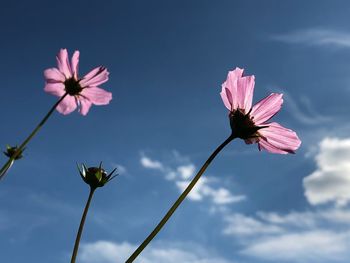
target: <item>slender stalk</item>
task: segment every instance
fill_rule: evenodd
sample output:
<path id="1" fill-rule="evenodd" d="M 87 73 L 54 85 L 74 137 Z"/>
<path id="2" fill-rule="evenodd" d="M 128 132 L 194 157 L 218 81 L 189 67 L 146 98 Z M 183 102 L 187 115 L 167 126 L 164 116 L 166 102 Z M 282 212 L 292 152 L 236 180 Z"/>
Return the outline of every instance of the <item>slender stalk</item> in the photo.
<path id="1" fill-rule="evenodd" d="M 9 159 L 0 170 L 0 180 L 1 180 L 12 165 L 16 157 L 21 153 L 24 148 L 28 143 L 35 135 L 45 123 L 54 111 L 59 104 L 68 94 L 69 93 L 65 93 L 52 107 L 49 111 L 44 117 L 41 121 L 32 132 L 24 141 L 18 148 L 16 152 Z"/>
<path id="2" fill-rule="evenodd" d="M 2 177 L 4 177 L 9 169 L 11 168 L 15 161 L 15 160 L 10 161 L 12 162 L 7 162 L 3 168 L 3 171 L 0 175 L 0 179 L 1 181 Z"/>
<path id="3" fill-rule="evenodd" d="M 85 222 L 85 221 L 88 211 L 93 195 L 96 188 L 90 188 L 90 191 L 88 199 L 82 216 L 79 228 L 77 234 L 74 247 L 72 254 L 71 261 L 71 263 L 75 263 L 77 254 L 78 253 L 79 245 Z"/>
<path id="4" fill-rule="evenodd" d="M 166 223 L 179 206 L 190 192 L 212 161 L 223 148 L 235 138 L 232 134 L 220 145 L 215 150 L 206 161 L 187 187 L 175 202 L 162 219 L 154 229 L 143 242 L 126 261 L 125 263 L 130 263 L 134 261 L 137 257 L 143 250 L 153 239 L 158 233 Z"/>

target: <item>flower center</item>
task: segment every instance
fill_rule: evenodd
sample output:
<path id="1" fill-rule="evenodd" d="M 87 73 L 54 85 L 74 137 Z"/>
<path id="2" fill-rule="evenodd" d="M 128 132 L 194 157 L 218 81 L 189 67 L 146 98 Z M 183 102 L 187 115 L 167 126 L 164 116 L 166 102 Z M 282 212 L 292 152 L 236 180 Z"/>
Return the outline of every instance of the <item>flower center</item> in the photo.
<path id="1" fill-rule="evenodd" d="M 78 95 L 83 89 L 80 85 L 78 81 L 73 77 L 68 79 L 64 82 L 65 87 L 65 91 L 71 96 Z"/>
<path id="2" fill-rule="evenodd" d="M 229 113 L 230 124 L 232 131 L 232 135 L 239 138 L 246 140 L 246 139 L 259 137 L 259 133 L 257 132 L 259 129 L 267 127 L 268 126 L 256 126 L 249 112 L 246 114 L 240 109 L 238 109 L 233 111 Z"/>

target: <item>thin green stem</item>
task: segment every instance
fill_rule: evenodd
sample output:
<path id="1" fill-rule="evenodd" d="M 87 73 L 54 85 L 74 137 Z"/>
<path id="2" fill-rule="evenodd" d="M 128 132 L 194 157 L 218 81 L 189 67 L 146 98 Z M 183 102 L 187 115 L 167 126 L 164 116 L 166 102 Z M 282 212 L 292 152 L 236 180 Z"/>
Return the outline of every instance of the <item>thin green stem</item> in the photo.
<path id="1" fill-rule="evenodd" d="M 166 223 L 179 206 L 190 192 L 212 161 L 223 148 L 235 138 L 232 134 L 220 145 L 215 150 L 206 161 L 187 187 L 175 202 L 162 219 L 154 229 L 143 242 L 126 261 L 125 263 L 130 263 L 134 261 L 143 250 L 153 239 L 158 233 Z"/>
<path id="2" fill-rule="evenodd" d="M 2 177 L 4 177 L 9 169 L 11 168 L 15 161 L 15 160 L 10 161 L 12 162 L 7 162 L 3 168 L 3 172 L 1 174 L 0 179 L 1 181 Z"/>
<path id="3" fill-rule="evenodd" d="M 68 94 L 69 93 L 65 93 L 52 107 L 49 111 L 44 117 L 41 121 L 32 132 L 24 141 L 18 148 L 16 152 L 9 159 L 0 170 L 0 180 L 2 179 L 13 163 L 17 156 L 21 153 L 24 148 L 28 143 L 35 135 L 45 123 L 60 103 Z"/>
<path id="4" fill-rule="evenodd" d="M 71 263 L 75 263 L 79 247 L 79 245 L 85 222 L 85 221 L 89 208 L 94 192 L 96 188 L 90 188 L 90 191 L 88 199 L 82 216 L 79 228 L 77 234 L 74 247 L 72 254 L 71 261 Z"/>

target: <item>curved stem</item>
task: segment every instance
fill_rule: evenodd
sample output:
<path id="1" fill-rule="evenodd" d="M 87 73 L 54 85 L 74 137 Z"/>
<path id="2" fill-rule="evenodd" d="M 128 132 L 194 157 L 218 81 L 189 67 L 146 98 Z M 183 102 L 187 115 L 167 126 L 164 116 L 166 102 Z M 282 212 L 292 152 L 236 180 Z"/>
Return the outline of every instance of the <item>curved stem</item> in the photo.
<path id="1" fill-rule="evenodd" d="M 17 156 L 21 153 L 24 148 L 28 143 L 35 135 L 45 123 L 54 111 L 59 104 L 68 94 L 69 93 L 65 93 L 52 107 L 50 110 L 36 127 L 32 132 L 18 148 L 16 152 L 9 159 L 0 170 L 0 180 L 1 180 L 12 165 Z"/>
<path id="2" fill-rule="evenodd" d="M 9 169 L 11 168 L 15 161 L 15 160 L 10 161 L 12 162 L 7 162 L 1 171 L 0 178 L 1 180 L 3 176 L 4 177 Z"/>
<path id="3" fill-rule="evenodd" d="M 75 263 L 77 254 L 78 253 L 79 245 L 81 237 L 82 232 L 84 227 L 85 221 L 88 211 L 90 205 L 95 189 L 96 188 L 90 188 L 90 191 L 88 199 L 82 216 L 79 228 L 77 234 L 74 247 L 72 254 L 71 261 L 71 263 Z"/>
<path id="4" fill-rule="evenodd" d="M 158 233 L 166 223 L 179 206 L 190 192 L 212 161 L 223 148 L 230 142 L 235 138 L 232 134 L 220 145 L 217 148 L 210 156 L 187 187 L 175 202 L 155 228 L 143 242 L 126 261 L 125 263 L 130 263 L 134 261 L 137 257 L 143 250 L 152 240 Z"/>

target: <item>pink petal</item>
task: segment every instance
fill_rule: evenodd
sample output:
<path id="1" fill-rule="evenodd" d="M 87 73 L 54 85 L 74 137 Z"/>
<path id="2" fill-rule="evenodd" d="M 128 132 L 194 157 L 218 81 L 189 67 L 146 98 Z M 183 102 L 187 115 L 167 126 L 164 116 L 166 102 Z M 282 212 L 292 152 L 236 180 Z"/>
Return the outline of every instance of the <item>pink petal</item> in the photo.
<path id="1" fill-rule="evenodd" d="M 231 111 L 232 109 L 232 96 L 230 91 L 228 90 L 230 89 L 225 88 L 225 86 L 223 83 L 222 87 L 222 91 L 220 93 L 221 97 L 226 108 Z"/>
<path id="2" fill-rule="evenodd" d="M 78 71 L 79 57 L 80 53 L 79 51 L 75 51 L 72 57 L 71 61 L 72 69 L 72 73 L 75 79 L 78 79 Z"/>
<path id="3" fill-rule="evenodd" d="M 258 147 L 259 151 L 264 150 L 268 151 L 267 152 L 279 154 L 287 154 L 290 152 L 287 152 L 278 148 L 277 148 L 268 142 L 264 140 L 260 140 L 258 144 Z"/>
<path id="4" fill-rule="evenodd" d="M 75 97 L 73 96 L 67 95 L 60 104 L 56 107 L 57 111 L 64 115 L 66 115 L 74 111 L 77 107 L 77 105 Z"/>
<path id="5" fill-rule="evenodd" d="M 65 76 L 56 68 L 49 68 L 44 71 L 44 75 L 46 82 L 51 83 L 55 83 L 59 82 L 63 83 L 65 80 Z"/>
<path id="6" fill-rule="evenodd" d="M 253 76 L 248 76 L 240 78 L 237 81 L 237 96 L 238 108 L 243 109 L 244 109 L 246 114 L 250 109 L 251 109 L 255 82 L 255 77 Z"/>
<path id="7" fill-rule="evenodd" d="M 108 77 L 109 73 L 106 68 L 102 67 L 97 67 L 99 68 L 96 68 L 91 71 L 86 75 L 83 78 L 80 82 L 80 84 L 82 87 L 86 87 L 91 86 L 95 87 L 100 85 L 107 81 L 108 81 Z"/>
<path id="8" fill-rule="evenodd" d="M 51 94 L 59 97 L 63 96 L 65 92 L 64 89 L 65 88 L 63 83 L 47 83 L 45 86 L 44 91 Z"/>
<path id="9" fill-rule="evenodd" d="M 259 130 L 259 134 L 262 136 L 259 140 L 259 146 L 268 151 L 276 153 L 294 153 L 300 146 L 301 142 L 296 133 L 292 130 L 286 128 L 277 123 L 272 123 L 265 124 L 269 126 L 269 127 Z"/>
<path id="10" fill-rule="evenodd" d="M 229 71 L 228 75 L 228 79 L 234 80 L 242 77 L 243 75 L 244 69 L 242 69 L 238 67 L 237 66 L 234 70 L 230 71 Z"/>
<path id="11" fill-rule="evenodd" d="M 252 109 L 251 116 L 255 118 L 253 120 L 257 126 L 263 123 L 273 117 L 281 108 L 282 102 L 283 104 L 283 100 L 282 98 L 283 94 L 272 93 L 272 94 L 255 104 Z"/>
<path id="12" fill-rule="evenodd" d="M 81 95 L 85 97 L 91 102 L 96 105 L 108 105 L 112 98 L 112 93 L 110 92 L 105 91 L 105 90 L 98 87 L 92 87 L 90 88 L 85 88 L 81 93 Z"/>
<path id="13" fill-rule="evenodd" d="M 222 85 L 222 92 L 220 93 L 224 103 L 227 108 L 231 111 L 238 108 L 237 93 L 237 80 L 242 77 L 244 69 L 236 68 L 235 70 L 231 71 L 229 71 L 227 78 L 227 79 Z M 227 96 L 228 94 L 227 89 L 229 91 L 231 96 L 230 101 Z"/>
<path id="14" fill-rule="evenodd" d="M 61 49 L 56 57 L 59 71 L 61 71 L 64 75 L 66 79 L 68 79 L 72 77 L 72 72 L 71 67 L 69 63 L 68 57 L 68 53 L 66 49 Z"/>
<path id="15" fill-rule="evenodd" d="M 89 110 L 92 105 L 92 102 L 87 99 L 83 98 L 84 97 L 79 97 L 80 108 L 79 109 L 80 114 L 84 115 L 83 116 L 87 115 L 87 114 Z"/>

